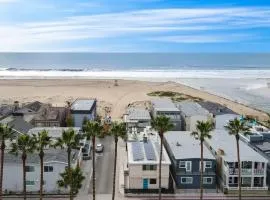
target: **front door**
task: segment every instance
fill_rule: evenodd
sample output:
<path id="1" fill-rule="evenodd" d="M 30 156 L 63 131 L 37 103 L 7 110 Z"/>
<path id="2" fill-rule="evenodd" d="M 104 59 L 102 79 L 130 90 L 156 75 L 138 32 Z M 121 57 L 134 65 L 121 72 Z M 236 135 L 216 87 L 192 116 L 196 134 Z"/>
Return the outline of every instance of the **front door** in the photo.
<path id="1" fill-rule="evenodd" d="M 143 180 L 143 189 L 148 189 L 148 180 L 149 179 L 145 178 Z"/>

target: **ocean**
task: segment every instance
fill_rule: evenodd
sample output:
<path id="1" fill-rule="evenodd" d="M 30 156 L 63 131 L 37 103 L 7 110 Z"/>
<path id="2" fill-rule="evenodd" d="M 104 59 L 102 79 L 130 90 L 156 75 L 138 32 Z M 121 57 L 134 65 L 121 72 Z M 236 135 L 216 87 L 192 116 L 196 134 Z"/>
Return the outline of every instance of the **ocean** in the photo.
<path id="1" fill-rule="evenodd" d="M 0 53 L 0 79 L 27 79 L 31 78 L 40 79 L 67 78 L 110 79 L 125 79 L 155 81 L 174 81 L 221 96 L 240 102 L 264 111 L 270 112 L 270 53 L 259 54 L 236 53 L 232 54 L 228 53 L 189 53 L 92 53 Z"/>

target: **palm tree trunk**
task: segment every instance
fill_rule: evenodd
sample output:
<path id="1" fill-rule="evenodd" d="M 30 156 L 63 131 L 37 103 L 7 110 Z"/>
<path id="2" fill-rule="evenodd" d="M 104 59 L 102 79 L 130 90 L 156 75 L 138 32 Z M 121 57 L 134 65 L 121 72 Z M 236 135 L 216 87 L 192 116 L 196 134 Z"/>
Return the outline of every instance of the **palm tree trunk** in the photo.
<path id="1" fill-rule="evenodd" d="M 161 133 L 160 136 L 160 141 L 161 139 L 160 144 L 160 152 L 159 167 L 159 200 L 161 200 L 161 194 L 162 190 L 161 181 L 161 167 L 162 159 L 163 145 L 163 133 Z"/>
<path id="2" fill-rule="evenodd" d="M 71 175 L 72 177 L 71 172 L 71 156 L 70 158 L 71 154 L 71 150 L 69 147 L 67 151 L 68 155 L 68 170 L 70 182 L 70 192 L 69 190 L 70 196 L 70 200 L 73 200 L 72 185 L 72 179 Z"/>
<path id="3" fill-rule="evenodd" d="M 23 152 L 22 156 L 23 166 L 23 192 L 24 200 L 26 200 L 26 156 Z"/>
<path id="4" fill-rule="evenodd" d="M 3 177 L 4 161 L 4 157 L 5 143 L 3 138 L 2 137 L 1 148 L 1 162 L 0 177 L 0 200 L 2 200 L 3 182 Z"/>
<path id="5" fill-rule="evenodd" d="M 44 156 L 44 153 L 42 152 L 40 152 L 40 200 L 44 199 L 43 198 L 43 185 L 44 179 L 43 175 L 44 167 L 43 168 L 44 164 L 43 160 Z"/>
<path id="6" fill-rule="evenodd" d="M 203 160 L 203 141 L 201 141 L 201 161 L 200 159 L 201 163 L 200 178 L 200 200 L 204 199 L 203 198 L 203 173 L 204 167 L 203 163 L 204 165 Z"/>
<path id="7" fill-rule="evenodd" d="M 239 137 L 240 136 L 236 137 L 237 149 L 237 153 L 238 167 L 238 181 L 239 195 L 239 200 L 241 200 L 241 164 L 240 157 L 239 142 Z"/>
<path id="8" fill-rule="evenodd" d="M 92 147 L 93 145 L 92 154 L 92 163 L 93 167 L 92 165 L 93 169 L 93 180 L 92 191 L 93 189 L 92 194 L 92 198 L 93 196 L 92 200 L 95 200 L 95 136 L 93 136 L 92 139 Z"/>
<path id="9" fill-rule="evenodd" d="M 115 185 L 116 173 L 116 169 L 117 165 L 116 167 L 117 163 L 117 147 L 118 139 L 116 135 L 115 137 L 115 153 L 114 164 L 114 168 L 113 181 L 113 185 L 112 200 L 116 199 L 115 198 Z"/>

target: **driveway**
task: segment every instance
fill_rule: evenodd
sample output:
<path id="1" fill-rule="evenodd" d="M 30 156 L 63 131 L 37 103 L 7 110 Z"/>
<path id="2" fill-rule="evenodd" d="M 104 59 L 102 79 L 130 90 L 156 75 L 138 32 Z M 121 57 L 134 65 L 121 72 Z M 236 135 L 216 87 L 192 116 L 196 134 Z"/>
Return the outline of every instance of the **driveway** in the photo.
<path id="1" fill-rule="evenodd" d="M 101 143 L 104 145 L 104 149 L 103 153 L 96 153 L 96 194 L 110 194 L 112 193 L 113 173 L 114 153 L 114 141 L 112 137 L 108 136 L 108 137 L 97 139 L 97 143 Z M 89 190 L 89 194 L 92 194 L 92 179 L 90 185 Z"/>

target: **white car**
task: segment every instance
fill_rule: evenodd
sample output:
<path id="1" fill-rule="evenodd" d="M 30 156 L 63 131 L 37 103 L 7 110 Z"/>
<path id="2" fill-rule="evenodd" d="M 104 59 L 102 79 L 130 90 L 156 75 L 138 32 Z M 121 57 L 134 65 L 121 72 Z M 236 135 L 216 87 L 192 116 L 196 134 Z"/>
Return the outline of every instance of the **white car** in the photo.
<path id="1" fill-rule="evenodd" d="M 95 150 L 98 154 L 99 153 L 103 152 L 104 149 L 104 145 L 100 143 L 99 142 L 96 146 Z"/>

